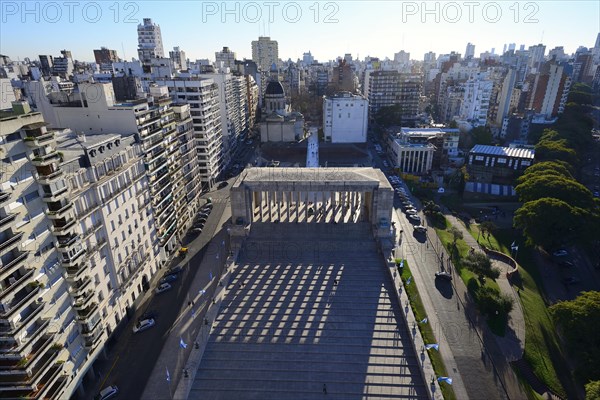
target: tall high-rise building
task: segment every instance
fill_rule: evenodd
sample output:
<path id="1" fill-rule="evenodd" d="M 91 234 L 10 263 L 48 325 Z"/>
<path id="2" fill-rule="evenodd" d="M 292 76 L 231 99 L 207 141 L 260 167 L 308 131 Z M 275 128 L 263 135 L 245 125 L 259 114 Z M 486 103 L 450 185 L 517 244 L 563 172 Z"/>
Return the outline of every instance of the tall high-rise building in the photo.
<path id="1" fill-rule="evenodd" d="M 546 46 L 542 44 L 537 44 L 539 45 L 530 46 L 528 50 L 529 52 L 529 62 L 528 64 L 529 68 L 535 68 L 536 70 L 540 68 L 541 64 L 543 64 L 545 54 Z"/>
<path id="2" fill-rule="evenodd" d="M 138 57 L 143 64 L 149 64 L 152 58 L 164 58 L 164 52 L 161 31 L 159 25 L 153 23 L 151 18 L 144 18 L 143 23 L 138 25 L 137 29 L 138 35 Z"/>
<path id="3" fill-rule="evenodd" d="M 119 61 L 116 50 L 111 50 L 105 47 L 101 47 L 101 49 L 97 49 L 93 50 L 96 64 L 100 65 L 111 64 Z"/>
<path id="4" fill-rule="evenodd" d="M 547 118 L 552 118 L 563 112 L 571 82 L 571 80 L 564 71 L 564 67 L 553 61 L 549 61 L 542 65 L 540 73 L 536 74 L 531 86 L 529 93 L 529 97 L 527 100 L 527 108 L 533 110 L 537 113 L 543 115 Z"/>
<path id="5" fill-rule="evenodd" d="M 218 70 L 222 68 L 222 72 L 225 72 L 224 68 L 229 68 L 232 72 L 235 67 L 236 52 L 231 51 L 228 47 L 224 47 L 221 51 L 215 53 L 215 66 Z"/>
<path id="6" fill-rule="evenodd" d="M 270 70 L 272 64 L 278 64 L 278 45 L 277 41 L 273 40 L 269 37 L 260 36 L 258 40 L 252 41 L 252 60 L 256 62 L 259 67 L 259 69 L 265 72 Z"/>
<path id="7" fill-rule="evenodd" d="M 515 86 L 517 74 L 515 68 L 509 68 L 505 77 L 502 83 L 502 87 L 498 99 L 498 108 L 495 121 L 496 126 L 502 126 L 503 121 L 505 117 L 509 114 L 512 95 L 513 90 Z"/>
<path id="8" fill-rule="evenodd" d="M 39 55 L 38 57 L 40 61 L 40 67 L 41 73 L 45 76 L 50 76 L 52 72 L 53 64 L 53 56 L 49 55 Z"/>
<path id="9" fill-rule="evenodd" d="M 187 65 L 186 53 L 177 46 L 175 46 L 172 51 L 169 52 L 169 57 L 171 60 L 173 64 L 174 69 L 179 70 L 187 70 L 188 66 Z"/>
<path id="10" fill-rule="evenodd" d="M 410 125 L 415 122 L 419 111 L 419 101 L 421 93 L 421 80 L 420 76 L 409 74 L 403 74 L 393 70 L 391 71 L 373 71 L 369 73 L 367 96 L 369 103 L 369 115 L 372 119 L 382 107 L 398 104 L 402 107 L 402 125 Z"/>
<path id="11" fill-rule="evenodd" d="M 201 178 L 198 169 L 195 175 L 189 174 L 196 160 L 188 160 L 185 156 L 197 149 L 191 133 L 192 125 L 191 112 L 174 110 L 167 87 L 150 86 L 150 96 L 133 102 L 118 103 L 111 83 L 79 83 L 77 94 L 52 93 L 48 96 L 39 96 L 46 101 L 38 105 L 54 126 L 68 126 L 78 132 L 95 133 L 114 133 L 128 135 L 134 134 L 143 151 L 148 179 L 150 183 L 151 206 L 154 212 L 156 236 L 161 262 L 165 262 L 178 248 L 183 233 L 191 224 L 191 216 L 197 207 L 200 191 L 198 182 Z M 187 206 L 184 210 L 180 210 L 181 204 L 172 200 L 182 196 L 177 194 L 182 172 L 189 181 L 184 187 Z M 40 88 L 38 93 L 44 93 L 44 89 Z M 180 164 L 185 159 L 185 165 Z"/>
<path id="12" fill-rule="evenodd" d="M 465 59 L 470 59 L 474 58 L 475 52 L 475 45 L 469 42 L 466 46 L 465 55 Z M 493 55 L 493 50 L 492 53 Z"/>
<path id="13" fill-rule="evenodd" d="M 408 64 L 410 60 L 410 53 L 403 50 L 402 50 L 397 53 L 394 54 L 394 61 L 397 63 L 404 64 Z"/>
<path id="14" fill-rule="evenodd" d="M 352 66 L 344 60 L 340 59 L 337 66 L 333 67 L 331 79 L 331 86 L 337 91 L 344 91 L 352 93 L 355 93 L 357 89 L 358 81 L 357 77 L 353 70 Z"/>

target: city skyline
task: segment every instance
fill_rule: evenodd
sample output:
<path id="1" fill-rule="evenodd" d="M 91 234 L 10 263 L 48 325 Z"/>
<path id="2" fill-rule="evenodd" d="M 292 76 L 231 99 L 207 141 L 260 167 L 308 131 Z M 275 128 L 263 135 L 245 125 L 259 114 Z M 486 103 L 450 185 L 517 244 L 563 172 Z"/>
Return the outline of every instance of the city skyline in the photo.
<path id="1" fill-rule="evenodd" d="M 495 48 L 495 54 L 501 54 L 504 46 L 513 43 L 527 47 L 541 43 L 546 44 L 546 51 L 561 45 L 571 55 L 579 46 L 592 47 L 600 27 L 598 20 L 600 6 L 597 2 L 583 1 L 566 3 L 552 2 L 427 2 L 376 2 L 231 2 L 226 3 L 189 1 L 170 2 L 167 10 L 161 2 L 147 2 L 84 3 L 67 6 L 61 3 L 29 3 L 3 2 L 0 33 L 3 38 L 15 37 L 14 32 L 27 29 L 29 41 L 3 40 L 0 52 L 15 60 L 36 59 L 39 54 L 58 55 L 61 49 L 71 50 L 74 58 L 81 61 L 94 61 L 93 50 L 103 46 L 117 51 L 118 56 L 126 61 L 137 57 L 137 25 L 145 18 L 150 18 L 161 27 L 166 52 L 179 45 L 190 60 L 207 58 L 213 61 L 215 52 L 226 46 L 236 53 L 238 59 L 251 58 L 251 41 L 263 35 L 278 41 L 280 59 L 296 61 L 308 50 L 318 61 L 330 61 L 349 52 L 355 59 L 369 56 L 393 59 L 394 53 L 403 50 L 410 53 L 411 59 L 422 60 L 424 54 L 431 51 L 439 55 L 454 51 L 464 54 L 467 43 L 475 44 L 475 56 Z M 375 36 L 390 40 L 373 40 Z"/>

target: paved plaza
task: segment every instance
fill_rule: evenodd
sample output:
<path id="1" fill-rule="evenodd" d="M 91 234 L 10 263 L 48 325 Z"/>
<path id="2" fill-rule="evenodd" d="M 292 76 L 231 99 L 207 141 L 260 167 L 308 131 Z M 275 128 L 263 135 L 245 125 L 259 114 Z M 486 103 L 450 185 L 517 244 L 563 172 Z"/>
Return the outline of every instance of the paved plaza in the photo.
<path id="1" fill-rule="evenodd" d="M 303 223 L 268 223 L 254 222 L 241 250 L 233 276 L 229 282 L 190 393 L 189 399 L 304 399 L 321 398 L 356 399 L 426 399 L 427 393 L 400 307 L 393 293 L 392 283 L 387 275 L 368 222 L 311 224 Z"/>

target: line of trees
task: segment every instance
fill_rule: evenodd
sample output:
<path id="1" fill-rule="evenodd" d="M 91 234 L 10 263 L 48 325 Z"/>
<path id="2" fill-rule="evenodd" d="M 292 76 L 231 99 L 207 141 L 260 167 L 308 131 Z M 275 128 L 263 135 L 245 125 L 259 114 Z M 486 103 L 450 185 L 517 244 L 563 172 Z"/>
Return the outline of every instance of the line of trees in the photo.
<path id="1" fill-rule="evenodd" d="M 578 85 L 573 92 L 577 95 L 570 96 L 572 102 L 568 103 L 563 114 L 552 129 L 545 129 L 539 138 L 535 147 L 535 155 L 536 163 L 525 170 L 524 174 L 518 178 L 515 190 L 524 204 L 515 213 L 514 224 L 523 230 L 529 244 L 551 249 L 567 243 L 589 237 L 600 237 L 600 203 L 585 186 L 577 182 L 575 172 L 580 165 L 579 155 L 594 145 L 592 134 L 593 121 L 589 115 L 591 99 L 591 89 L 585 85 Z"/>

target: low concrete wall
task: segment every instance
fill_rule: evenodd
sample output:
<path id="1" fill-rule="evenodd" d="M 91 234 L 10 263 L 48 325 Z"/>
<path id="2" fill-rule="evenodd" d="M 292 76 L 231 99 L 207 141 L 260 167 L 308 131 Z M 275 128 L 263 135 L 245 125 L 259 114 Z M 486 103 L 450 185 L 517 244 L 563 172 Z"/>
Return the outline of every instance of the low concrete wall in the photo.
<path id="1" fill-rule="evenodd" d="M 483 245 L 482 247 L 488 256 L 492 256 L 504 262 L 513 268 L 512 270 L 507 272 L 507 279 L 511 279 L 513 276 L 518 275 L 519 271 L 519 266 L 517 262 L 511 257 L 505 254 L 492 249 L 487 248 Z"/>

